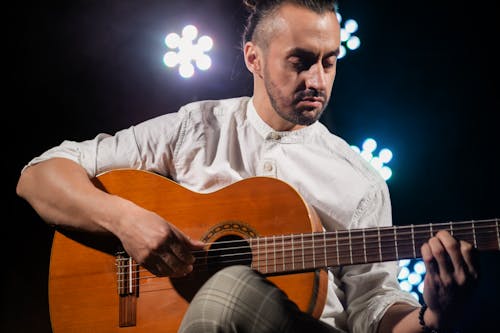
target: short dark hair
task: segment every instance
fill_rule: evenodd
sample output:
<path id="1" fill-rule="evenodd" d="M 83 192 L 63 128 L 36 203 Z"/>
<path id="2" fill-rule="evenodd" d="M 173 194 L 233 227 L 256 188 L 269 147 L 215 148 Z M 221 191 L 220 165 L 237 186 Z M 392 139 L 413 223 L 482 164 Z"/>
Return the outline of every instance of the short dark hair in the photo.
<path id="1" fill-rule="evenodd" d="M 336 13 L 337 11 L 337 0 L 242 0 L 249 13 L 242 37 L 242 46 L 243 48 L 246 42 L 254 40 L 254 35 L 260 22 L 275 13 L 276 10 L 282 5 L 288 3 L 297 5 L 311 10 L 319 14 L 322 14 L 330 11 Z"/>

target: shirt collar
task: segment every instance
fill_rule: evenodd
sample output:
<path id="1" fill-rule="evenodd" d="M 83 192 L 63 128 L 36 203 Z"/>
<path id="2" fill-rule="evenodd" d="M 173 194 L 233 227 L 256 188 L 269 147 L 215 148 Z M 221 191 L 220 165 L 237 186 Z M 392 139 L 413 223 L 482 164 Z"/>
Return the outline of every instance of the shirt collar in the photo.
<path id="1" fill-rule="evenodd" d="M 271 127 L 260 117 L 255 108 L 253 101 L 255 100 L 251 97 L 247 105 L 247 116 L 250 123 L 257 131 L 261 135 L 263 139 L 274 139 L 274 140 L 283 138 L 282 142 L 283 141 L 290 143 L 295 142 L 303 142 L 305 138 L 313 132 L 318 125 L 318 121 L 317 121 L 310 125 L 305 127 L 298 130 L 290 131 L 276 131 Z"/>

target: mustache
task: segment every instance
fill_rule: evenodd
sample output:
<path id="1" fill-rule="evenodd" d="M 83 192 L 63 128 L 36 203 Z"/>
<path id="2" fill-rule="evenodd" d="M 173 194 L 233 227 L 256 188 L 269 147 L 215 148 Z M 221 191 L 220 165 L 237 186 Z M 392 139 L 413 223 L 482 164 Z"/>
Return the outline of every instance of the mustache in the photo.
<path id="1" fill-rule="evenodd" d="M 294 103 L 297 103 L 306 98 L 320 98 L 324 101 L 326 101 L 326 94 L 324 91 L 320 91 L 315 89 L 309 89 L 301 91 L 300 90 L 297 94 L 296 92 L 294 99 Z"/>

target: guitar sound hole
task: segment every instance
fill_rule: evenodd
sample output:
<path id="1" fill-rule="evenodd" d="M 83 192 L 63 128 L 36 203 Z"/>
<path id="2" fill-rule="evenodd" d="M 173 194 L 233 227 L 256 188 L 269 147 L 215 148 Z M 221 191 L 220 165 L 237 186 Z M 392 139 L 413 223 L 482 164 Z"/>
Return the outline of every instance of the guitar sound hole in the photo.
<path id="1" fill-rule="evenodd" d="M 226 235 L 216 240 L 211 246 L 207 255 L 207 265 L 212 273 L 226 267 L 234 265 L 243 265 L 250 266 L 252 261 L 252 255 L 250 246 L 246 240 L 236 235 Z"/>
<path id="2" fill-rule="evenodd" d="M 206 261 L 196 266 L 194 271 L 189 276 L 178 278 L 170 278 L 172 285 L 179 295 L 190 302 L 196 293 L 207 280 L 220 269 L 233 265 L 245 265 L 250 266 L 252 259 L 250 246 L 246 240 L 235 235 L 226 235 L 214 241 L 206 254 Z"/>

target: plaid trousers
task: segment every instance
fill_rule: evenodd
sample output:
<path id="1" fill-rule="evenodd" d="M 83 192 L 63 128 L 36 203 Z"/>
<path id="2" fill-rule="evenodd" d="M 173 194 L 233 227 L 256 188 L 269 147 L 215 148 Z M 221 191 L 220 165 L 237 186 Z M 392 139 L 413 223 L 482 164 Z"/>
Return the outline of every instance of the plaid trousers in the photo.
<path id="1" fill-rule="evenodd" d="M 225 268 L 216 273 L 205 283 L 192 300 L 180 326 L 179 333 L 220 333 L 224 332 L 239 333 L 271 333 L 284 332 L 297 333 L 301 332 L 330 333 L 338 332 L 336 329 L 319 320 L 301 311 L 294 302 L 289 299 L 286 294 L 263 276 L 246 266 L 237 265 Z"/>

